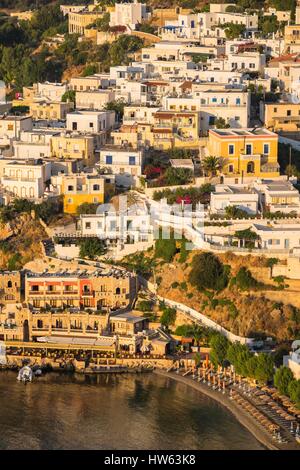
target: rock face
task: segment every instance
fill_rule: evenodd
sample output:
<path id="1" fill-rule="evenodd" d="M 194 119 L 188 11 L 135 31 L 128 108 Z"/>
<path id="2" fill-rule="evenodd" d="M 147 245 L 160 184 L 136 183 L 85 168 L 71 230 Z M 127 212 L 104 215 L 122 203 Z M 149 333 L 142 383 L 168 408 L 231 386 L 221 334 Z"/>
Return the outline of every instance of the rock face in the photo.
<path id="1" fill-rule="evenodd" d="M 41 241 L 47 237 L 47 235 L 40 223 L 29 214 L 21 214 L 7 224 L 0 226 L 0 269 L 7 269 L 9 266 L 9 261 L 12 257 L 17 256 L 18 262 L 17 267 L 19 268 L 29 261 L 42 256 Z"/>

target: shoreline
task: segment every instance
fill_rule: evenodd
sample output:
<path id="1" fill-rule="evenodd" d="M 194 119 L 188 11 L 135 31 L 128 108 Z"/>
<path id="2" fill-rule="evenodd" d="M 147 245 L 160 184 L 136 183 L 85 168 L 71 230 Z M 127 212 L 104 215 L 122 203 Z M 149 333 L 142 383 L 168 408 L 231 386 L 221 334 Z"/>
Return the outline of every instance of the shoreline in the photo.
<path id="1" fill-rule="evenodd" d="M 152 373 L 166 377 L 187 385 L 195 389 L 216 401 L 230 411 L 242 426 L 248 430 L 267 450 L 287 450 L 284 445 L 280 447 L 275 445 L 271 437 L 267 432 L 260 428 L 255 420 L 243 410 L 236 405 L 234 401 L 229 399 L 228 395 L 224 395 L 207 387 L 200 382 L 190 380 L 189 378 L 164 371 L 156 368 Z"/>

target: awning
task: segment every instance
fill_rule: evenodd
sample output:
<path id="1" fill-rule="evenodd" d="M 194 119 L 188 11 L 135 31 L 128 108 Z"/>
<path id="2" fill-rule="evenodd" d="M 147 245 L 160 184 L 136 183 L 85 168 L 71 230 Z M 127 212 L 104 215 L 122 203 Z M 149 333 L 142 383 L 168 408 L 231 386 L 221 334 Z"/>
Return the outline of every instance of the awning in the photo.
<path id="1" fill-rule="evenodd" d="M 36 341 L 40 342 L 52 344 L 60 344 L 68 346 L 69 345 L 82 345 L 110 347 L 113 346 L 115 341 L 113 337 L 90 338 L 70 337 L 56 336 L 51 336 L 38 337 Z"/>

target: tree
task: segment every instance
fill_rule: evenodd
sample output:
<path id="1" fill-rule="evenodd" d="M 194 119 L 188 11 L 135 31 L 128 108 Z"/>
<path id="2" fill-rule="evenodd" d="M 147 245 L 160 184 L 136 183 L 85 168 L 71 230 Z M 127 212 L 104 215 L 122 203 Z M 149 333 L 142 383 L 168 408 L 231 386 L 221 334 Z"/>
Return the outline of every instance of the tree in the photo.
<path id="1" fill-rule="evenodd" d="M 166 327 L 169 328 L 170 325 L 174 325 L 174 324 L 176 320 L 176 309 L 174 308 L 168 307 L 164 305 L 163 304 L 162 309 L 163 312 L 160 319 L 161 324 Z"/>
<path id="2" fill-rule="evenodd" d="M 97 257 L 102 255 L 106 253 L 106 248 L 102 240 L 100 240 L 95 238 L 91 238 L 89 239 L 84 239 L 80 241 L 80 251 L 79 256 L 82 258 L 87 258 L 93 260 Z"/>
<path id="3" fill-rule="evenodd" d="M 230 205 L 225 208 L 225 213 L 226 217 L 233 219 L 239 219 L 246 218 L 248 217 L 248 213 L 246 211 L 239 208 L 236 206 Z"/>
<path id="4" fill-rule="evenodd" d="M 279 392 L 283 395 L 289 396 L 288 395 L 288 389 L 289 385 L 294 379 L 293 373 L 292 372 L 289 368 L 285 366 L 282 366 L 276 370 L 274 377 L 274 384 L 276 388 L 278 388 Z"/>
<path id="5" fill-rule="evenodd" d="M 116 119 L 120 122 L 122 120 L 124 113 L 124 107 L 125 107 L 127 103 L 122 99 L 117 99 L 119 100 L 112 101 L 107 103 L 105 107 L 105 110 L 110 110 L 115 111 L 116 115 Z"/>
<path id="6" fill-rule="evenodd" d="M 76 91 L 74 90 L 67 90 L 62 96 L 62 102 L 71 102 L 75 104 L 76 96 Z"/>
<path id="7" fill-rule="evenodd" d="M 226 359 L 234 366 L 237 373 L 244 376 L 247 376 L 249 372 L 248 367 L 248 362 L 253 356 L 250 352 L 247 346 L 239 343 L 230 343 L 229 347 L 228 347 Z"/>
<path id="8" fill-rule="evenodd" d="M 213 334 L 210 340 L 210 345 L 211 349 L 210 356 L 211 361 L 216 368 L 219 365 L 223 365 L 227 355 L 227 351 L 229 344 L 227 338 L 222 335 L 218 333 L 214 334 Z"/>
<path id="9" fill-rule="evenodd" d="M 223 165 L 222 163 L 222 159 L 218 157 L 213 156 L 209 156 L 209 157 L 204 158 L 202 165 L 205 173 L 211 176 L 216 176 L 217 172 L 221 171 Z"/>
<path id="10" fill-rule="evenodd" d="M 90 76 L 96 73 L 97 71 L 97 66 L 94 64 L 88 64 L 84 69 L 81 75 L 84 77 Z"/>
<path id="11" fill-rule="evenodd" d="M 235 278 L 235 282 L 237 287 L 241 290 L 245 290 L 254 289 L 258 287 L 260 285 L 258 281 L 254 278 L 249 270 L 245 267 L 241 267 L 238 272 Z"/>
<path id="12" fill-rule="evenodd" d="M 90 203 L 84 202 L 86 203 L 83 203 L 78 206 L 76 211 L 77 215 L 84 214 L 96 214 L 98 206 L 99 205 L 94 203 Z"/>
<path id="13" fill-rule="evenodd" d="M 228 270 L 227 266 L 224 266 L 220 260 L 212 253 L 206 252 L 194 256 L 192 262 L 192 268 L 189 275 L 189 280 L 192 285 L 196 286 L 199 290 L 203 289 L 222 290 L 227 286 L 228 282 Z"/>
<path id="14" fill-rule="evenodd" d="M 101 18 L 96 19 L 96 20 L 91 26 L 91 27 L 95 26 L 99 31 L 108 32 L 110 29 L 110 24 L 109 26 L 110 20 L 110 14 L 109 12 L 105 12 Z"/>
<path id="15" fill-rule="evenodd" d="M 266 383 L 270 381 L 273 377 L 274 371 L 274 361 L 273 357 L 269 354 L 264 353 L 260 353 L 257 357 L 257 366 L 255 372 L 255 377 L 258 381 L 262 383 Z"/>
<path id="16" fill-rule="evenodd" d="M 300 380 L 294 380 L 290 382 L 288 388 L 288 393 L 291 400 L 295 403 L 298 408 L 300 408 Z"/>
<path id="17" fill-rule="evenodd" d="M 234 39 L 242 36 L 245 30 L 245 26 L 243 25 L 231 23 L 227 23 L 221 26 L 225 29 L 225 34 L 227 39 Z"/>
<path id="18" fill-rule="evenodd" d="M 228 123 L 226 123 L 225 119 L 221 117 L 220 117 L 215 120 L 215 125 L 217 129 L 223 129 L 230 128 L 230 124 Z"/>
<path id="19" fill-rule="evenodd" d="M 20 253 L 18 252 L 17 252 L 9 258 L 7 266 L 8 270 L 11 271 L 20 270 L 22 267 L 22 258 Z"/>
<path id="20" fill-rule="evenodd" d="M 165 182 L 165 184 L 170 186 L 177 185 L 182 185 L 191 182 L 193 175 L 192 171 L 186 168 L 179 168 L 169 167 L 165 172 L 163 175 L 163 179 Z"/>

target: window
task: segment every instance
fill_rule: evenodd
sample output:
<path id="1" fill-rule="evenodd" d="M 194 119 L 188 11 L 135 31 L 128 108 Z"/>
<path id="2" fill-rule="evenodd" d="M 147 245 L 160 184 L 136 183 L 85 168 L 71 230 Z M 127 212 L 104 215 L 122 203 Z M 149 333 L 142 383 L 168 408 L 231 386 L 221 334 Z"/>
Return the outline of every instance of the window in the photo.
<path id="1" fill-rule="evenodd" d="M 10 279 L 7 284 L 7 287 L 10 288 L 12 287 L 12 282 Z"/>
<path id="2" fill-rule="evenodd" d="M 215 103 L 217 102 L 217 98 L 213 97 L 215 98 L 212 98 L 212 102 Z"/>
<path id="3" fill-rule="evenodd" d="M 85 225 L 86 230 L 87 229 L 91 229 L 91 222 L 86 222 Z"/>
<path id="4" fill-rule="evenodd" d="M 73 122 L 72 125 L 72 130 L 77 130 L 77 122 Z"/>
<path id="5" fill-rule="evenodd" d="M 240 105 L 241 103 L 241 102 L 240 98 L 237 98 L 236 101 L 236 105 Z"/>
<path id="6" fill-rule="evenodd" d="M 228 171 L 229 173 L 233 173 L 234 169 L 233 165 L 229 165 L 228 167 Z"/>
<path id="7" fill-rule="evenodd" d="M 273 112 L 274 110 L 274 113 L 277 113 L 277 108 L 274 108 Z"/>
<path id="8" fill-rule="evenodd" d="M 263 154 L 265 155 L 269 155 L 269 144 L 264 144 L 263 149 Z"/>
<path id="9" fill-rule="evenodd" d="M 106 155 L 106 164 L 112 164 L 113 157 L 110 155 Z"/>
<path id="10" fill-rule="evenodd" d="M 93 190 L 95 191 L 99 191 L 100 188 L 98 184 L 94 184 L 93 186 Z"/>
<path id="11" fill-rule="evenodd" d="M 136 156 L 129 156 L 129 165 L 135 165 L 136 164 L 135 157 Z"/>
<path id="12" fill-rule="evenodd" d="M 68 191 L 73 191 L 74 189 L 75 188 L 71 185 L 68 186 Z"/>
<path id="13" fill-rule="evenodd" d="M 93 123 L 91 121 L 89 124 L 90 129 L 91 128 L 93 128 Z"/>
<path id="14" fill-rule="evenodd" d="M 229 144 L 228 149 L 228 153 L 229 155 L 233 155 L 234 153 L 234 146 L 233 144 Z"/>
<path id="15" fill-rule="evenodd" d="M 291 116 L 291 110 L 287 110 L 287 116 Z"/>
<path id="16" fill-rule="evenodd" d="M 246 153 L 247 155 L 251 155 L 252 153 L 252 144 L 246 144 Z"/>
<path id="17" fill-rule="evenodd" d="M 209 123 L 207 124 L 211 125 L 214 125 L 215 121 L 215 116 L 209 116 Z"/>

